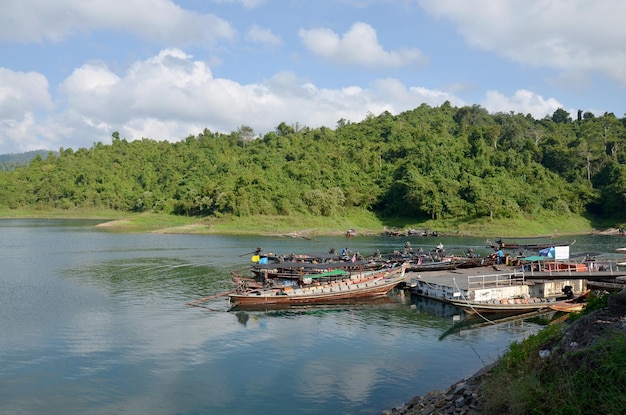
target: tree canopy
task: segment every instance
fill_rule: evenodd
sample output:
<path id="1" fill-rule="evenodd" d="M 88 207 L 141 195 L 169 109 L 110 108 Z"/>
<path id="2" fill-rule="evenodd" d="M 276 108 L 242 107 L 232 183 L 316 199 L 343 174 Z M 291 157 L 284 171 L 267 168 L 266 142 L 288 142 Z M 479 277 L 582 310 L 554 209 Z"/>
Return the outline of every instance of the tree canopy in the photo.
<path id="1" fill-rule="evenodd" d="M 626 119 L 617 119 L 612 113 L 598 116 L 580 111 L 575 121 L 564 109 L 559 109 L 550 117 L 535 119 L 529 115 L 510 113 L 490 114 L 479 106 L 454 107 L 446 103 L 439 107 L 422 106 L 397 115 L 386 112 L 355 123 L 340 118 L 335 129 L 324 127 L 313 129 L 283 122 L 273 131 L 255 137 L 253 128 L 245 124 L 230 134 L 218 133 L 207 130 L 178 142 L 156 141 L 146 138 L 129 142 L 114 132 L 110 146 L 97 142 L 90 148 L 62 149 L 45 157 L 37 156 L 28 165 L 0 172 L 0 205 L 9 208 L 37 207 L 46 208 L 100 208 L 139 212 L 148 211 L 197 216 L 231 214 L 240 216 L 272 214 L 289 215 L 299 213 L 329 216 L 338 215 L 352 207 L 368 209 L 383 216 L 422 219 L 528 216 L 541 212 L 588 214 L 618 219 L 626 216 Z"/>

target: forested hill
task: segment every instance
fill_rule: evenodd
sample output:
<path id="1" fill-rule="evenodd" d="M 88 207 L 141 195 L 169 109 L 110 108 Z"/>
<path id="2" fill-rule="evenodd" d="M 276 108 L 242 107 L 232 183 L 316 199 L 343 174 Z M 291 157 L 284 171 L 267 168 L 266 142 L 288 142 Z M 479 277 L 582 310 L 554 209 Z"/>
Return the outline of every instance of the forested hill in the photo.
<path id="1" fill-rule="evenodd" d="M 42 157 L 47 157 L 49 151 L 43 150 L 36 150 L 22 153 L 14 154 L 0 154 L 0 171 L 9 171 L 14 169 L 19 166 L 25 165 L 38 155 Z"/>
<path id="2" fill-rule="evenodd" d="M 454 107 L 446 103 L 439 107 L 422 106 L 395 116 L 386 112 L 378 116 L 371 115 L 359 123 L 339 120 L 335 129 L 291 126 L 283 122 L 272 132 L 256 138 L 252 128 L 244 125 L 230 135 L 208 131 L 173 143 L 146 139 L 129 142 L 114 132 L 111 145 L 96 143 L 92 148 L 64 149 L 45 158 L 37 157 L 27 166 L 8 172 L 0 172 L 0 205 L 6 208 L 34 207 L 55 208 L 93 207 L 130 211 L 149 211 L 193 215 L 232 214 L 236 215 L 309 213 L 328 216 L 339 215 L 353 206 L 377 211 L 381 216 L 424 219 L 532 216 L 549 210 L 559 215 L 572 212 L 620 219 L 626 216 L 626 119 L 607 114 L 600 117 L 580 112 L 573 117 L 561 108 L 551 116 L 538 120 L 529 115 L 506 113 L 490 114 L 480 106 Z"/>

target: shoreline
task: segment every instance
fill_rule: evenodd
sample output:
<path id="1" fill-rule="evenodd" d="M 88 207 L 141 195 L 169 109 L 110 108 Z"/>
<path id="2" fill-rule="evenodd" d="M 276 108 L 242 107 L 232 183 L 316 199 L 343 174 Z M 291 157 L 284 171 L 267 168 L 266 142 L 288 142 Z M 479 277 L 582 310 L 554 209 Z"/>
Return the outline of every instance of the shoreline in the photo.
<path id="1" fill-rule="evenodd" d="M 400 236 L 413 236 L 406 233 L 411 229 L 436 229 L 439 236 L 470 237 L 492 238 L 496 235 L 512 238 L 539 237 L 560 237 L 578 235 L 620 235 L 619 229 L 615 227 L 595 228 L 585 225 L 572 227 L 558 232 L 558 222 L 547 230 L 548 226 L 529 228 L 524 221 L 497 221 L 487 224 L 480 222 L 455 224 L 451 222 L 408 224 L 399 226 L 368 220 L 360 227 L 358 218 L 349 217 L 331 218 L 276 216 L 248 217 L 243 218 L 221 217 L 184 217 L 172 215 L 147 213 L 129 214 L 102 211 L 90 212 L 56 212 L 10 212 L 0 210 L 0 219 L 51 219 L 102 220 L 97 226 L 113 230 L 171 234 L 254 235 L 312 239 L 317 236 L 343 236 L 349 230 L 356 229 L 356 236 L 382 236 L 388 229 L 401 230 Z M 501 230 L 506 227 L 506 232 Z"/>
<path id="2" fill-rule="evenodd" d="M 167 227 L 149 231 L 154 233 L 173 234 L 199 234 L 236 235 L 256 235 L 311 239 L 317 236 L 342 236 L 346 234 L 346 231 L 329 230 L 323 231 L 307 229 L 303 230 L 296 230 L 268 233 L 261 233 L 238 231 L 219 231 L 211 230 L 211 225 L 195 223 L 186 225 Z M 560 233 L 556 235 L 536 235 L 526 236 L 527 238 L 536 237 L 556 237 L 582 235 L 620 235 L 619 229 L 615 228 L 609 228 L 602 230 L 592 230 L 588 233 Z M 96 227 L 117 228 L 136 228 L 131 220 L 125 219 L 116 219 L 95 225 Z M 471 237 L 481 237 L 488 238 L 491 236 L 468 233 L 458 233 L 440 232 L 438 236 Z M 357 235 L 364 236 L 379 236 L 385 233 L 384 229 L 380 231 L 368 230 L 358 232 Z M 405 234 L 401 234 L 397 237 L 410 236 Z"/>
<path id="3" fill-rule="evenodd" d="M 468 378 L 459 380 L 443 391 L 434 389 L 423 395 L 414 396 L 411 400 L 399 406 L 381 411 L 381 415 L 426 415 L 448 413 L 453 414 L 480 415 L 482 393 L 480 389 L 485 378 L 490 376 L 493 369 L 497 364 L 497 361 L 486 365 Z"/>

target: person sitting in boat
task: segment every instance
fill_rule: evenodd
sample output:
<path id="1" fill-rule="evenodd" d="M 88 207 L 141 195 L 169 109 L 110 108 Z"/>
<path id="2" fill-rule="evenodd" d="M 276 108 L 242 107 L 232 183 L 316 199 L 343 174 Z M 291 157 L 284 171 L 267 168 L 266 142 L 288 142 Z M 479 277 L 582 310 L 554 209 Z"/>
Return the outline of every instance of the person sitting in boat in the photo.
<path id="1" fill-rule="evenodd" d="M 347 248 L 343 248 L 341 252 L 341 257 L 344 259 L 348 259 L 349 257 L 349 253 Z"/>
<path id="2" fill-rule="evenodd" d="M 437 250 L 440 252 L 442 252 L 444 249 L 444 245 L 441 243 L 440 242 L 437 246 Z"/>

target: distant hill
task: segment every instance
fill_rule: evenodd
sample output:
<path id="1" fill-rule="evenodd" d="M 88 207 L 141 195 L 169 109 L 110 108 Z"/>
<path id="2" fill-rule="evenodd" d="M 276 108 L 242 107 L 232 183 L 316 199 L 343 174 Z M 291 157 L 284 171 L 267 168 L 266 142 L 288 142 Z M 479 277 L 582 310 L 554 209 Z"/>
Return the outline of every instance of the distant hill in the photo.
<path id="1" fill-rule="evenodd" d="M 49 150 L 35 150 L 37 151 L 32 151 L 21 153 L 0 154 L 0 171 L 10 171 L 14 170 L 17 166 L 27 165 L 31 160 L 35 158 L 39 155 L 45 160 L 50 152 Z"/>

